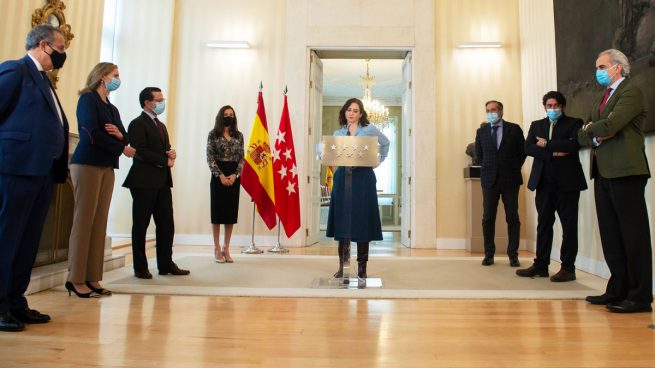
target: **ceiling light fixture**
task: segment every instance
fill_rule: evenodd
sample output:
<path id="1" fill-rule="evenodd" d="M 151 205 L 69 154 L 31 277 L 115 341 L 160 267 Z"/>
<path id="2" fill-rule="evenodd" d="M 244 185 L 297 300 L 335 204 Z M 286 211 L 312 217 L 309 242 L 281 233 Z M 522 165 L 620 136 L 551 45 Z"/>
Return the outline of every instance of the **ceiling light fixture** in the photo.
<path id="1" fill-rule="evenodd" d="M 502 43 L 500 42 L 461 42 L 457 44 L 457 48 L 500 48 L 502 47 Z"/>
<path id="2" fill-rule="evenodd" d="M 207 43 L 207 47 L 214 48 L 240 49 L 246 49 L 250 48 L 249 42 L 245 41 L 212 41 Z"/>
<path id="3" fill-rule="evenodd" d="M 369 67 L 370 59 L 365 59 L 366 63 L 366 76 L 360 76 L 364 85 L 364 94 L 362 100 L 362 102 L 367 113 L 369 121 L 381 130 L 385 129 L 389 123 L 389 112 L 387 108 L 377 100 L 372 98 L 371 87 L 374 83 L 375 77 L 369 74 Z"/>

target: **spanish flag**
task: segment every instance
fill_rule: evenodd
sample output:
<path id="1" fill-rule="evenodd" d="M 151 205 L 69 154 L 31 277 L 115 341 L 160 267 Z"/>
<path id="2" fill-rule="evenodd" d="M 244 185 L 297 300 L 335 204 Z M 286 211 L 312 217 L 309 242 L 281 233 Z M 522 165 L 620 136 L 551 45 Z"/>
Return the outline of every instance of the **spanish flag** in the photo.
<path id="1" fill-rule="evenodd" d="M 333 185 L 333 180 L 334 174 L 331 166 L 328 166 L 327 169 L 326 174 L 326 178 L 325 183 L 331 193 Z"/>
<path id="2" fill-rule="evenodd" d="M 270 146 L 265 109 L 261 90 L 261 86 L 258 95 L 258 105 L 257 112 L 249 140 L 246 148 L 244 165 L 241 177 L 241 184 L 246 191 L 255 203 L 262 219 L 270 230 L 276 225 L 275 195 L 273 171 L 273 164 Z"/>

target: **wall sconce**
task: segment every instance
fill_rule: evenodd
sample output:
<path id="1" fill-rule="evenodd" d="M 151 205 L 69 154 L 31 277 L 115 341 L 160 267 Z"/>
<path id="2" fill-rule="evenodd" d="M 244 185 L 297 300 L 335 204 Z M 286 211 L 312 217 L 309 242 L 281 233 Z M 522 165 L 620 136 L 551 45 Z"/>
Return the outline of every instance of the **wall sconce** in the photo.
<path id="1" fill-rule="evenodd" d="M 207 47 L 214 48 L 239 49 L 247 49 L 251 47 L 247 41 L 211 41 L 207 43 Z"/>
<path id="2" fill-rule="evenodd" d="M 501 48 L 503 43 L 499 42 L 461 42 L 457 44 L 457 48 L 461 48 L 459 49 L 466 48 Z"/>

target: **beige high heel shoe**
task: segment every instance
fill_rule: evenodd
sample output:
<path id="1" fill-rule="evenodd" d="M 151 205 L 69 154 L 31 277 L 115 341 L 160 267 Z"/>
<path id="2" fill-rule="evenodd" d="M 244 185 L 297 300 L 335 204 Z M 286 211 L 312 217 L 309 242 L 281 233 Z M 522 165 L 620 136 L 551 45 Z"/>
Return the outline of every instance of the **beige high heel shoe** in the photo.
<path id="1" fill-rule="evenodd" d="M 214 255 L 214 259 L 216 263 L 225 263 L 226 261 L 225 257 L 224 257 L 222 252 L 216 249 L 215 250 Z M 221 254 L 222 257 L 220 258 L 219 259 L 218 254 Z"/>
<path id="2" fill-rule="evenodd" d="M 228 255 L 225 254 L 225 252 L 223 252 L 223 257 L 225 262 L 229 263 L 233 263 L 234 262 L 232 258 L 231 258 L 228 253 Z"/>

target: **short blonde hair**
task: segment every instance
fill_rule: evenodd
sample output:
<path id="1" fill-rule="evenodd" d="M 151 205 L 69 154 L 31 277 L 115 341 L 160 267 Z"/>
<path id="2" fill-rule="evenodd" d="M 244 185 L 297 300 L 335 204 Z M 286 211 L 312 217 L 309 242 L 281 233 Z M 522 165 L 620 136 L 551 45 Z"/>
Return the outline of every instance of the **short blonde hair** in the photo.
<path id="1" fill-rule="evenodd" d="M 107 62 L 100 62 L 95 66 L 89 74 L 86 81 L 85 87 L 79 91 L 79 95 L 88 92 L 95 91 L 98 87 L 102 81 L 102 77 L 103 77 L 119 67 L 115 64 Z"/>

